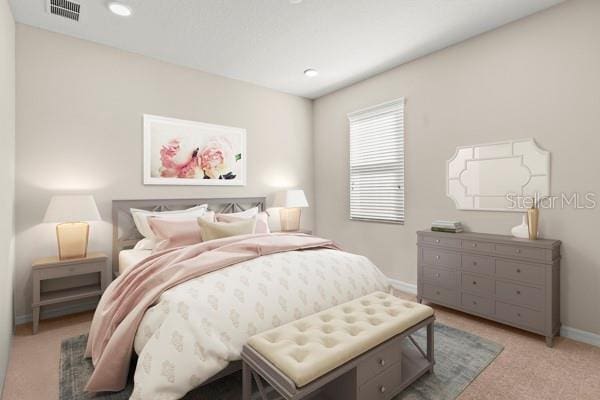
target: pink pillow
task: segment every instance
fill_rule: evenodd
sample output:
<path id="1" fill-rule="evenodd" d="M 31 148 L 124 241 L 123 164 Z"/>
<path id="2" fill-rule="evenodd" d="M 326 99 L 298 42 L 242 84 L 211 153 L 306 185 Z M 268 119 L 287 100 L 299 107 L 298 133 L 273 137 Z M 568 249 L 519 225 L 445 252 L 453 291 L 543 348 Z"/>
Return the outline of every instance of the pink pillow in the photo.
<path id="1" fill-rule="evenodd" d="M 157 217 L 150 217 L 148 220 L 149 225 L 156 237 L 157 243 L 153 250 L 156 252 L 168 249 L 195 244 L 202 242 L 201 230 L 198 224 L 198 218 L 181 220 L 176 220 Z M 201 217 L 210 222 L 214 222 L 214 213 L 210 212 Z"/>
<path id="2" fill-rule="evenodd" d="M 236 222 L 256 218 L 256 223 L 254 233 L 270 233 L 268 221 L 268 214 L 265 212 L 261 212 L 254 216 L 249 217 L 247 216 L 243 216 L 232 214 L 217 214 L 215 219 L 219 222 Z"/>

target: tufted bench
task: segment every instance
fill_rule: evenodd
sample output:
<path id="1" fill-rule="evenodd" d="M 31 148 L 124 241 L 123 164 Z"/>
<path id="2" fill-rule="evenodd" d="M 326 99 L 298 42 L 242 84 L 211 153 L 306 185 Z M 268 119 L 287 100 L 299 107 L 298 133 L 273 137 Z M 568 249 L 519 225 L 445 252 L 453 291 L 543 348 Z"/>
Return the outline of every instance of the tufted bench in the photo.
<path id="1" fill-rule="evenodd" d="M 381 292 L 371 294 L 251 337 L 242 350 L 243 370 L 243 400 L 251 399 L 253 377 L 263 400 L 267 400 L 268 394 L 263 382 L 267 383 L 287 400 L 295 400 L 318 394 L 334 399 L 355 400 L 390 399 L 428 371 L 433 370 L 433 309 L 424 305 L 399 299 L 392 295 Z M 427 327 L 427 348 L 425 352 L 410 335 L 423 327 Z"/>

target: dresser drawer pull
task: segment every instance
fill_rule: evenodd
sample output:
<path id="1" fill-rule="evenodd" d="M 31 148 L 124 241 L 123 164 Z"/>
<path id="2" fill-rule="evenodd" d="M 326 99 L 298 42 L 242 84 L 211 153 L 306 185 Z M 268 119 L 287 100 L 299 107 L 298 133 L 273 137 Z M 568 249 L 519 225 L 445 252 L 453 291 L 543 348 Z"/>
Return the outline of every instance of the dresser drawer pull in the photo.
<path id="1" fill-rule="evenodd" d="M 440 273 L 436 273 L 436 277 L 439 277 L 437 278 L 441 277 L 441 274 Z"/>
<path id="2" fill-rule="evenodd" d="M 440 243 L 440 241 L 441 240 L 437 239 L 436 238 L 435 243 Z"/>
<path id="3" fill-rule="evenodd" d="M 440 291 L 436 291 L 436 295 L 440 295 Z"/>
<path id="4" fill-rule="evenodd" d="M 517 313 L 517 316 L 520 317 L 521 317 L 521 313 Z"/>
<path id="5" fill-rule="evenodd" d="M 517 269 L 516 271 L 517 273 L 521 273 L 521 269 Z"/>
<path id="6" fill-rule="evenodd" d="M 475 261 L 473 261 L 473 266 L 477 266 L 479 264 Z"/>
<path id="7" fill-rule="evenodd" d="M 476 248 L 474 247 L 477 247 L 477 243 L 474 243 L 473 242 L 472 247 Z"/>
<path id="8" fill-rule="evenodd" d="M 520 295 L 521 293 L 520 289 L 519 291 L 518 289 L 516 292 L 517 295 Z"/>
<path id="9" fill-rule="evenodd" d="M 471 302 L 474 304 L 472 305 L 477 305 L 477 302 L 475 301 Z"/>
<path id="10" fill-rule="evenodd" d="M 478 283 L 475 281 L 473 281 L 473 285 L 476 285 Z"/>
<path id="11" fill-rule="evenodd" d="M 379 365 L 382 367 L 384 367 L 386 363 L 384 359 L 382 359 L 379 361 Z"/>
<path id="12" fill-rule="evenodd" d="M 519 254 L 521 253 L 521 249 L 516 249 L 516 253 Z"/>
<path id="13" fill-rule="evenodd" d="M 385 386 L 381 386 L 379 389 L 380 393 L 384 393 L 386 392 L 386 388 Z"/>

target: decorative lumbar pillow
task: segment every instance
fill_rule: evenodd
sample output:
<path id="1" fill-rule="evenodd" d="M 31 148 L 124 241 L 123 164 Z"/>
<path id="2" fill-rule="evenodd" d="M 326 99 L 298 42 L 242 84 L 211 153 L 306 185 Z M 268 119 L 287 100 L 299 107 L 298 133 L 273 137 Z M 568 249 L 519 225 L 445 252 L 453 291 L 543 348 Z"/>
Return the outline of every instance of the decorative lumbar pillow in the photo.
<path id="1" fill-rule="evenodd" d="M 156 244 L 153 249 L 156 252 L 168 249 L 196 244 L 203 241 L 200 228 L 198 224 L 198 219 L 188 219 L 184 220 L 156 217 L 149 217 L 148 221 L 156 239 Z M 214 213 L 209 211 L 199 219 L 209 222 L 214 222 Z"/>
<path id="2" fill-rule="evenodd" d="M 239 213 L 225 214 L 217 214 L 216 218 L 218 222 L 224 222 L 229 223 L 242 221 L 252 219 L 256 219 L 256 224 L 255 228 L 254 233 L 270 233 L 269 224 L 269 215 L 265 212 L 261 212 L 256 215 L 251 217 L 245 216 L 240 216 Z"/>
<path id="3" fill-rule="evenodd" d="M 152 211 L 132 208 L 130 211 L 137 229 L 143 237 L 152 240 L 142 243 L 138 242 L 139 248 L 137 249 L 152 249 L 152 245 L 154 245 L 156 240 L 155 236 L 148 222 L 148 217 L 158 217 L 172 219 L 186 220 L 195 219 L 203 215 L 207 212 L 208 207 L 207 203 L 202 205 L 182 210 L 164 211 L 165 212 Z"/>
<path id="4" fill-rule="evenodd" d="M 200 228 L 202 239 L 205 241 L 227 237 L 254 233 L 256 223 L 256 219 L 249 219 L 241 221 L 228 223 L 220 222 L 209 222 L 201 218 L 198 218 L 198 224 Z"/>

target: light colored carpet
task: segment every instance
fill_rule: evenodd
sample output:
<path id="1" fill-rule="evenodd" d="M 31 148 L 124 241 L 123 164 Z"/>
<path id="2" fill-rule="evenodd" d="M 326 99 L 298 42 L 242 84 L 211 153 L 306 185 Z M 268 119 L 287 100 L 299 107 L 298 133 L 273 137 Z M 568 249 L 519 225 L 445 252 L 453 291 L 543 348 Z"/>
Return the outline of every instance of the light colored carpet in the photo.
<path id="1" fill-rule="evenodd" d="M 427 374 L 402 393 L 397 399 L 416 400 L 453 400 L 501 353 L 502 346 L 498 344 L 461 330 L 435 323 L 435 353 L 436 363 L 433 374 Z M 102 394 L 94 396 L 86 393 L 83 390 L 93 370 L 90 360 L 83 359 L 88 335 L 82 335 L 62 341 L 61 351 L 60 400 L 125 400 L 129 398 L 133 388 L 131 381 L 123 392 Z M 222 379 L 192 392 L 185 396 L 184 400 L 199 400 L 203 399 L 226 400 L 241 398 L 241 373 Z M 415 340 L 425 349 L 425 327 L 414 335 Z M 407 339 L 407 346 L 412 346 Z"/>
<path id="2" fill-rule="evenodd" d="M 504 400 L 508 399 L 539 400 L 600 400 L 600 348 L 558 337 L 554 348 L 547 348 L 542 337 L 450 310 L 435 306 L 437 321 L 477 335 L 503 345 L 505 350 L 465 389 L 458 400 Z M 38 335 L 31 335 L 31 324 L 19 326 L 12 343 L 12 352 L 3 393 L 3 400 L 59 400 L 59 368 L 60 344 L 64 339 L 86 333 L 89 329 L 92 312 L 51 320 L 42 321 Z M 399 295 L 410 300 L 412 295 Z"/>

